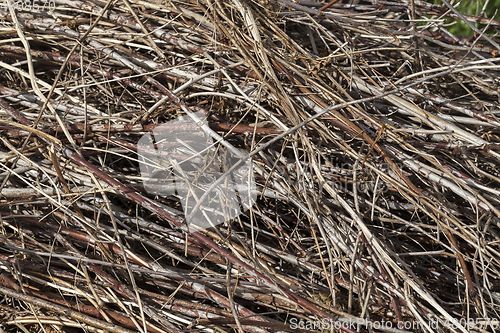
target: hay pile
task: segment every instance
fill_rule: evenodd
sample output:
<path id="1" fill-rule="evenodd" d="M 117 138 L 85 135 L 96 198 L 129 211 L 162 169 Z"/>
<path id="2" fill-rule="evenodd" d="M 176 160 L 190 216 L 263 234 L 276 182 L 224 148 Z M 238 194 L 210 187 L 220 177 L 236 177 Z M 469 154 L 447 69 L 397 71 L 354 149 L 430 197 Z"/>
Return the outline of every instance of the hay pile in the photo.
<path id="1" fill-rule="evenodd" d="M 1 326 L 4 331 L 193 332 L 359 331 L 490 331 L 498 326 L 500 306 L 500 166 L 498 44 L 500 20 L 460 15 L 447 0 L 440 6 L 421 1 L 332 2 L 251 0 L 119 1 L 50 0 L 17 2 L 0 9 L 2 23 L 0 49 L 0 201 L 1 233 L 0 260 Z M 212 167 L 222 167 L 220 185 L 227 184 L 229 172 L 251 160 L 255 188 L 241 183 L 238 192 L 252 194 L 251 208 L 207 229 L 188 223 L 179 191 L 155 193 L 143 181 L 140 140 L 158 125 L 166 124 L 186 114 L 190 117 L 184 129 L 188 133 L 204 133 L 217 144 L 205 151 L 230 152 L 237 157 L 204 162 L 184 141 L 163 155 L 184 156 L 197 180 Z M 469 20 L 476 33 L 471 38 L 449 35 L 445 19 Z M 204 184 L 194 184 L 203 193 L 218 187 L 209 176 Z M 168 172 L 154 186 L 168 186 Z M 204 210 L 202 202 L 189 207 Z"/>

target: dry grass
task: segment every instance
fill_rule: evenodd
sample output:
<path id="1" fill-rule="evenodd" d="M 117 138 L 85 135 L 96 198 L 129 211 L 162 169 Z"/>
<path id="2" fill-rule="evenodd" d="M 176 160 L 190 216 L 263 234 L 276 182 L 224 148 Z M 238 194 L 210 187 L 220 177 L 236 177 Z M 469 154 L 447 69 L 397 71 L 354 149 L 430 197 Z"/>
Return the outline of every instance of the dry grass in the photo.
<path id="1" fill-rule="evenodd" d="M 1 235 L 0 256 L 1 328 L 6 331 L 173 332 L 191 331 L 232 332 L 316 331 L 311 322 L 339 323 L 348 320 L 407 324 L 406 331 L 492 331 L 500 318 L 500 206 L 499 69 L 498 20 L 460 15 L 446 0 L 441 7 L 418 0 L 410 2 L 377 1 L 355 4 L 279 0 L 107 1 L 50 0 L 51 9 L 0 8 L 0 209 Z M 142 182 L 138 159 L 139 139 L 155 127 L 186 113 L 193 116 L 204 111 L 209 126 L 204 130 L 240 159 L 238 166 L 252 159 L 257 202 L 241 215 L 204 231 L 187 225 L 179 195 L 154 195 Z M 457 18 L 484 24 L 471 38 L 450 35 L 443 25 L 445 18 Z M 202 174 L 210 170 L 191 159 L 195 171 Z M 305 326 L 294 329 L 300 319 Z M 193 122 L 187 131 L 197 129 Z"/>

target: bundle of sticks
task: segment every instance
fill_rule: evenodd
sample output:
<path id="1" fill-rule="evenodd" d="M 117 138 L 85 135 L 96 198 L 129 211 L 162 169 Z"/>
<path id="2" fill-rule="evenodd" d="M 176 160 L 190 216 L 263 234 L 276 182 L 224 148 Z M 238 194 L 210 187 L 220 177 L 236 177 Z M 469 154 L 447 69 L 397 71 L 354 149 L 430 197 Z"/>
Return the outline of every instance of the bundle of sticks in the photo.
<path id="1" fill-rule="evenodd" d="M 171 0 L 150 2 L 139 0 L 32 0 L 15 2 L 5 1 L 0 9 L 0 259 L 1 327 L 4 331 L 121 332 L 327 332 L 443 332 L 494 331 L 500 324 L 500 139 L 498 135 L 500 102 L 498 19 L 460 14 L 447 0 L 438 5 L 419 0 L 332 2 L 273 0 Z M 458 20 L 468 23 L 474 36 L 452 36 L 447 27 Z"/>

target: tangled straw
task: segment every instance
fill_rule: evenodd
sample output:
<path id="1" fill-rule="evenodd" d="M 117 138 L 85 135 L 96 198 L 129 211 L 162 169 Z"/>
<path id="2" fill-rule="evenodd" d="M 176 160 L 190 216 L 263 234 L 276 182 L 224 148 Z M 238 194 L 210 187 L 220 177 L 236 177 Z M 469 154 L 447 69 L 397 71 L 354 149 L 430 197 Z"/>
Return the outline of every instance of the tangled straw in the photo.
<path id="1" fill-rule="evenodd" d="M 0 287 L 3 330 L 143 332 L 215 331 L 261 332 L 370 331 L 417 331 L 442 332 L 493 331 L 500 325 L 500 175 L 498 51 L 499 19 L 462 15 L 446 0 L 443 6 L 420 1 L 319 2 L 278 0 L 240 1 L 106 1 L 57 0 L 49 11 L 12 3 L 0 10 L 2 21 L 0 51 L 0 224 Z M 193 137 L 153 143 L 150 149 L 195 180 L 186 185 L 186 194 L 195 200 L 188 215 L 178 184 L 172 185 L 169 171 L 154 179 L 140 170 L 148 149 L 138 143 L 159 125 L 175 134 L 182 130 Z M 253 184 L 239 184 L 231 190 L 256 196 L 256 201 L 239 215 L 209 229 L 198 228 L 185 222 L 208 214 L 207 199 L 220 203 L 220 216 L 227 216 L 229 197 L 221 190 L 249 159 L 253 165 Z M 475 36 L 454 36 L 447 31 L 447 20 L 464 20 L 475 32 Z M 196 152 L 196 136 L 204 133 L 215 141 L 209 148 Z M 183 114 L 192 118 L 192 124 L 171 122 Z M 222 169 L 221 176 L 206 184 L 214 168 Z M 154 158 L 148 162 L 152 169 L 166 171 Z M 166 195 L 160 189 L 178 190 Z M 157 182 L 146 187 L 144 179 Z"/>

